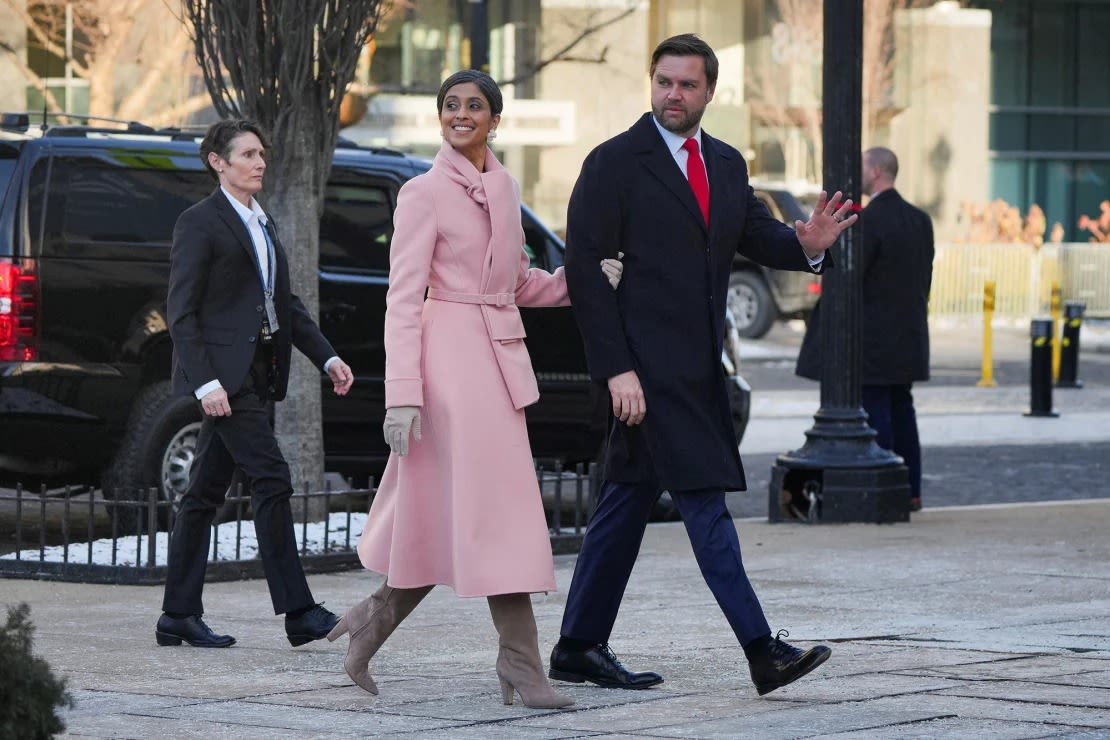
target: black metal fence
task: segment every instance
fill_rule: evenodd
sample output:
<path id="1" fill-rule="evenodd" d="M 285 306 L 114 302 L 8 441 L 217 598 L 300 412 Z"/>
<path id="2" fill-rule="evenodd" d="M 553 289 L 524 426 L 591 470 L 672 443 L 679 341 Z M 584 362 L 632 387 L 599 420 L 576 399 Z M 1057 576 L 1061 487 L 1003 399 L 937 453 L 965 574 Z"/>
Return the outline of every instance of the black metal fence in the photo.
<path id="1" fill-rule="evenodd" d="M 175 514 L 174 503 L 163 498 L 158 488 L 114 490 L 105 495 L 91 487 L 70 487 L 52 492 L 44 488 L 32 493 L 18 486 L 11 492 L 0 491 L 0 576 L 22 578 L 120 584 L 163 584 Z M 374 492 L 374 488 L 294 493 L 291 501 L 303 568 L 310 574 L 361 567 L 355 550 Z M 557 462 L 549 466 L 537 465 L 537 473 L 554 554 L 577 553 L 596 498 L 598 477 L 595 465 L 566 470 Z M 250 495 L 239 486 L 228 494 L 213 526 L 207 580 L 216 581 L 264 577 L 250 512 Z"/>

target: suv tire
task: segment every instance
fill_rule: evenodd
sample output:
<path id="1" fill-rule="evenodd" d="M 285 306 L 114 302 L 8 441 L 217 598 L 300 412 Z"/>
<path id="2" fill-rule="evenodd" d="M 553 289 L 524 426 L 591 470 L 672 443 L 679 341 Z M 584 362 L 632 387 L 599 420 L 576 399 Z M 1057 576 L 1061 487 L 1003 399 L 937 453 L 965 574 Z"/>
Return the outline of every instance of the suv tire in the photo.
<path id="1" fill-rule="evenodd" d="M 102 483 L 105 498 L 114 501 L 134 501 L 140 496 L 145 501 L 150 487 L 157 487 L 160 504 L 156 517 L 159 528 L 167 528 L 169 521 L 168 503 L 176 506 L 185 489 L 195 452 L 196 436 L 200 426 L 201 414 L 197 404 L 190 397 L 173 395 L 169 381 L 160 381 L 144 388 L 135 400 L 126 429 L 115 458 L 104 472 Z M 120 532 L 135 531 L 148 517 L 147 507 L 139 503 L 115 506 Z"/>
<path id="2" fill-rule="evenodd" d="M 729 284 L 729 292 L 727 300 L 728 311 L 732 314 L 737 332 L 744 338 L 760 338 L 770 330 L 778 314 L 778 309 L 764 279 L 759 274 L 746 270 L 731 273 Z"/>

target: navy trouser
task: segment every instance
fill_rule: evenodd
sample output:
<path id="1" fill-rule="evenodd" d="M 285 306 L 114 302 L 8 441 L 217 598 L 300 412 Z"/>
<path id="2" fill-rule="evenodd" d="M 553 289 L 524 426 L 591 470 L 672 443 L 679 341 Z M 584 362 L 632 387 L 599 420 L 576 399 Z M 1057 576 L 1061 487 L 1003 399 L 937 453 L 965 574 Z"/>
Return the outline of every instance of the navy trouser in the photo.
<path id="1" fill-rule="evenodd" d="M 877 433 L 876 444 L 885 449 L 890 450 L 903 458 L 908 469 L 912 498 L 921 498 L 922 465 L 918 431 L 912 393 L 912 384 L 901 385 L 863 385 L 861 389 L 861 401 L 869 417 L 869 424 Z"/>
<path id="2" fill-rule="evenodd" d="M 650 513 L 661 492 L 655 484 L 621 483 L 606 481 L 602 484 L 596 509 L 588 524 L 569 590 L 560 636 L 596 643 L 608 642 L 628 580 L 637 557 Z M 706 582 L 742 645 L 770 633 L 769 626 L 743 567 L 737 531 L 724 503 L 724 491 L 671 492 L 672 499 L 685 525 L 697 561 Z"/>

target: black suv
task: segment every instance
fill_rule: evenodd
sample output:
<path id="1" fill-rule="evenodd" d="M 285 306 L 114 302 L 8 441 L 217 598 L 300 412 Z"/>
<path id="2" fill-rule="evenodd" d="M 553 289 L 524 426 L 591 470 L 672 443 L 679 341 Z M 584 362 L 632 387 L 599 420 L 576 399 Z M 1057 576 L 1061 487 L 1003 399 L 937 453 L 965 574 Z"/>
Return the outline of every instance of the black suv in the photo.
<path id="1" fill-rule="evenodd" d="M 778 319 L 802 318 L 807 320 L 820 296 L 820 279 L 818 275 L 806 272 L 777 270 L 757 264 L 739 255 L 734 261 L 729 287 L 728 306 L 738 333 L 744 338 L 758 338 L 764 336 Z M 773 216 L 792 226 L 796 220 L 807 221 L 816 203 L 817 193 L 814 189 L 775 182 L 763 182 L 753 178 L 751 183 L 757 197 L 766 205 Z"/>
<path id="2" fill-rule="evenodd" d="M 186 487 L 200 421 L 199 408 L 191 398 L 170 395 L 170 346 L 165 309 L 172 229 L 179 213 L 211 192 L 214 186 L 198 158 L 198 134 L 133 125 L 126 132 L 83 126 L 53 126 L 38 134 L 28 133 L 26 117 L 8 115 L 0 127 L 0 485 L 50 486 L 103 481 L 105 488 L 159 485 L 166 499 L 175 499 Z M 320 226 L 319 317 L 322 330 L 357 376 L 347 398 L 323 393 L 325 469 L 358 479 L 380 473 L 389 452 L 379 432 L 384 414 L 384 366 L 383 329 L 393 211 L 399 187 L 431 163 L 393 151 L 342 146 L 336 150 Z M 570 308 L 522 310 L 528 345 L 541 390 L 541 401 L 526 411 L 534 456 L 569 463 L 595 459 L 603 445 L 608 403 L 588 377 L 580 338 Z M 526 208 L 521 212 L 527 251 L 534 265 L 551 271 L 563 262 L 563 243 Z M 727 356 L 734 419 L 739 440 L 747 420 L 747 389 Z"/>

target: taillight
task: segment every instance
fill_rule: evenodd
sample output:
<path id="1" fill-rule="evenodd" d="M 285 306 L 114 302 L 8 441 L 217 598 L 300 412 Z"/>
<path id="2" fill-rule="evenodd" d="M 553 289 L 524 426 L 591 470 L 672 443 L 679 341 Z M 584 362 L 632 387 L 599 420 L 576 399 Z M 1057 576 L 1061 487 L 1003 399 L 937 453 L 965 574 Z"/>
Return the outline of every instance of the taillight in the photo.
<path id="1" fill-rule="evenodd" d="M 33 263 L 25 262 L 18 265 L 0 260 L 0 361 L 13 361 L 20 362 L 37 360 L 38 350 L 39 297 L 37 276 L 34 271 Z"/>

